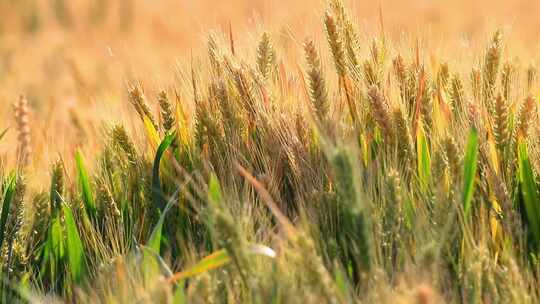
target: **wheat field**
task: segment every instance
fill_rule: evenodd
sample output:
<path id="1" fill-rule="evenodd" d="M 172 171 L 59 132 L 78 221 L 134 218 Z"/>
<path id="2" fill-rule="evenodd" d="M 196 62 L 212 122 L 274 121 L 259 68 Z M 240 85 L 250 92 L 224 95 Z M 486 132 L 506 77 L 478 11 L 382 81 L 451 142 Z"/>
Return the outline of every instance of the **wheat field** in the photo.
<path id="1" fill-rule="evenodd" d="M 383 1 L 309 0 L 149 1 L 139 0 L 0 0 L 0 303 L 540 303 L 540 141 L 537 64 L 540 3 L 534 1 L 440 0 Z"/>

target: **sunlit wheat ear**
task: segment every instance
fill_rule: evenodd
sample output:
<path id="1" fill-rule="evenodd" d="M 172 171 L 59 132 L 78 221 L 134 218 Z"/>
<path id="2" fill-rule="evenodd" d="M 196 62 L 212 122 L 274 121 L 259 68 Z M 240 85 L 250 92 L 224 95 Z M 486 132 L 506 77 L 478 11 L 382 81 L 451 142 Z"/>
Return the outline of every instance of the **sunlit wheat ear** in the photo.
<path id="1" fill-rule="evenodd" d="M 225 81 L 219 81 L 217 85 L 217 92 L 216 96 L 219 104 L 219 109 L 221 113 L 221 117 L 225 131 L 225 135 L 228 136 L 232 140 L 234 140 L 230 137 L 238 138 L 243 127 L 243 122 L 238 111 L 239 110 L 232 97 L 230 97 L 227 88 Z"/>
<path id="2" fill-rule="evenodd" d="M 508 143 L 510 133 L 508 128 L 509 124 L 509 108 L 507 102 L 503 96 L 499 95 L 496 97 L 495 104 L 494 115 L 492 125 L 493 123 L 493 133 L 497 147 L 501 152 L 504 151 L 507 141 Z"/>
<path id="3" fill-rule="evenodd" d="M 478 130 L 480 130 L 482 119 L 480 115 L 480 112 L 478 108 L 477 103 L 469 101 L 468 101 L 466 105 L 467 116 L 467 120 L 468 120 L 470 126 L 475 128 Z"/>
<path id="4" fill-rule="evenodd" d="M 260 40 L 257 50 L 257 68 L 259 72 L 264 79 L 268 79 L 271 73 L 275 63 L 275 52 L 269 32 L 264 32 Z"/>
<path id="5" fill-rule="evenodd" d="M 342 0 L 329 0 L 328 3 L 328 7 L 336 17 L 339 22 L 343 21 L 344 18 L 345 20 L 346 14 L 346 10 Z"/>
<path id="6" fill-rule="evenodd" d="M 377 71 L 374 63 L 370 60 L 365 60 L 363 66 L 363 71 L 364 79 L 366 86 L 370 87 L 372 86 L 376 86 L 378 87 L 380 85 L 379 80 L 377 73 Z"/>
<path id="7" fill-rule="evenodd" d="M 471 88 L 474 99 L 474 102 L 478 102 L 480 101 L 480 97 L 482 93 L 482 84 L 481 86 L 482 80 L 482 76 L 480 70 L 477 68 L 473 68 L 473 69 L 470 76 L 471 82 Z"/>
<path id="8" fill-rule="evenodd" d="M 450 76 L 449 67 L 447 63 L 444 63 L 440 65 L 437 76 L 437 82 L 438 88 L 442 90 L 443 91 L 447 91 L 448 83 L 449 85 Z"/>
<path id="9" fill-rule="evenodd" d="M 146 98 L 144 94 L 141 86 L 138 84 L 133 86 L 129 90 L 129 99 L 131 103 L 134 107 L 142 120 L 144 120 L 145 117 L 150 120 L 156 130 L 158 129 L 158 125 L 157 125 L 153 115 L 147 103 Z"/>
<path id="10" fill-rule="evenodd" d="M 347 18 L 344 25 L 344 37 L 345 45 L 347 56 L 349 63 L 352 67 L 354 69 L 359 66 L 360 62 L 358 56 L 359 51 L 360 53 L 360 40 L 352 22 Z"/>
<path id="11" fill-rule="evenodd" d="M 368 92 L 368 100 L 370 104 L 372 113 L 381 131 L 384 136 L 386 141 L 391 144 L 393 140 L 393 133 L 391 117 L 389 111 L 389 107 L 384 97 L 380 91 L 376 86 L 372 86 Z"/>
<path id="12" fill-rule="evenodd" d="M 536 99 L 531 95 L 526 98 L 521 107 L 519 111 L 518 122 L 516 132 L 518 136 L 522 136 L 526 138 L 528 135 L 530 126 L 533 121 L 535 121 L 537 113 L 536 104 Z"/>
<path id="13" fill-rule="evenodd" d="M 165 92 L 164 90 L 159 93 L 158 97 L 158 101 L 161 110 L 162 124 L 165 133 L 167 133 L 172 130 L 175 124 L 174 111 L 174 110 L 170 102 L 166 90 Z"/>
<path id="14" fill-rule="evenodd" d="M 247 75 L 245 68 L 238 68 L 233 71 L 233 76 L 235 85 L 240 95 L 242 103 L 244 110 L 248 113 L 249 123 L 254 124 L 257 116 L 256 105 L 256 100 L 253 91 L 252 82 Z"/>
<path id="15" fill-rule="evenodd" d="M 406 96 L 406 88 L 407 82 L 406 84 L 407 74 L 406 67 L 403 59 L 401 55 L 398 55 L 393 61 L 393 71 L 398 83 L 402 100 L 405 101 L 407 97 Z"/>
<path id="16" fill-rule="evenodd" d="M 401 208 L 403 203 L 402 194 L 401 180 L 400 175 L 398 171 L 392 168 L 388 171 L 387 182 L 387 184 L 389 189 L 388 193 L 390 194 L 390 201 L 394 203 L 393 205 L 397 208 Z"/>
<path id="17" fill-rule="evenodd" d="M 465 93 L 461 79 L 458 75 L 453 75 L 450 83 L 450 87 L 449 92 L 452 109 L 457 119 L 462 115 L 464 104 Z"/>
<path id="18" fill-rule="evenodd" d="M 502 96 L 506 101 L 510 101 L 511 96 L 512 81 L 515 73 L 513 65 L 508 62 L 503 65 L 503 67 L 501 73 L 501 78 Z"/>
<path id="19" fill-rule="evenodd" d="M 214 73 L 219 77 L 222 73 L 222 60 L 223 54 L 222 54 L 220 46 L 218 44 L 216 36 L 214 33 L 211 33 L 208 38 L 208 54 L 211 66 Z"/>
<path id="20" fill-rule="evenodd" d="M 108 219 L 118 219 L 121 215 L 120 211 L 118 208 L 117 204 L 112 195 L 108 187 L 103 183 L 101 183 L 98 188 L 97 197 L 98 200 L 102 205 L 103 210 L 105 211 L 104 214 Z"/>
<path id="21" fill-rule="evenodd" d="M 367 86 L 370 87 L 374 85 L 381 89 L 382 79 L 381 80 L 382 75 L 382 62 L 383 50 L 379 46 L 376 40 L 371 43 L 370 52 L 371 58 L 364 61 L 363 67 L 364 79 Z"/>
<path id="22" fill-rule="evenodd" d="M 28 101 L 24 95 L 21 95 L 18 100 L 14 105 L 15 119 L 18 135 L 18 159 L 20 167 L 24 167 L 29 164 L 32 151 L 31 144 L 30 128 L 29 119 L 29 108 Z"/>
<path id="23" fill-rule="evenodd" d="M 532 90 L 536 83 L 537 74 L 537 70 L 535 66 L 531 64 L 528 68 L 527 71 L 527 91 L 529 92 Z"/>
<path id="24" fill-rule="evenodd" d="M 337 73 L 340 77 L 344 77 L 346 74 L 346 68 L 345 57 L 342 39 L 341 38 L 339 29 L 335 17 L 331 13 L 327 11 L 325 15 L 324 23 L 328 41 L 333 58 Z"/>
<path id="25" fill-rule="evenodd" d="M 329 108 L 327 91 L 320 60 L 314 43 L 313 41 L 309 40 L 304 44 L 304 48 L 307 65 L 308 82 L 309 90 L 309 96 L 317 117 L 321 121 L 325 121 Z"/>
<path id="26" fill-rule="evenodd" d="M 134 145 L 123 126 L 118 125 L 113 127 L 112 134 L 112 139 L 114 144 L 123 150 L 126 154 L 128 159 L 132 164 L 136 164 L 138 162 L 137 153 Z"/>
<path id="27" fill-rule="evenodd" d="M 449 136 L 442 143 L 445 154 L 445 156 L 451 177 L 454 185 L 456 186 L 461 177 L 460 175 L 461 169 L 461 153 L 459 148 L 454 138 Z"/>
<path id="28" fill-rule="evenodd" d="M 396 107 L 393 112 L 393 120 L 395 128 L 395 132 L 397 143 L 398 157 L 403 164 L 405 164 L 407 169 L 410 162 L 413 159 L 414 151 L 412 136 L 405 113 L 400 109 L 402 108 Z"/>
<path id="29" fill-rule="evenodd" d="M 484 102 L 489 102 L 493 95 L 498 75 L 499 69 L 502 53 L 502 33 L 499 29 L 494 35 L 486 52 L 484 60 L 482 73 L 483 83 Z"/>
<path id="30" fill-rule="evenodd" d="M 433 95 L 433 86 L 430 76 L 423 72 L 424 81 L 424 85 L 419 97 L 421 114 L 427 128 L 431 128 L 433 121 L 433 110 L 434 106 Z M 418 88 L 421 89 L 420 85 Z"/>

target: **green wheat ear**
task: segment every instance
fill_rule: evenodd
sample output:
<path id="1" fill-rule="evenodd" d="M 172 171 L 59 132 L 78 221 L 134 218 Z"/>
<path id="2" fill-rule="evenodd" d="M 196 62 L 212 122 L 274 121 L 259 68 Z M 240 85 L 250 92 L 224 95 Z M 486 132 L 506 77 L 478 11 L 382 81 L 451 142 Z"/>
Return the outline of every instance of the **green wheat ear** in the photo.
<path id="1" fill-rule="evenodd" d="M 62 160 L 59 160 L 54 163 L 52 170 L 51 184 L 50 191 L 50 198 L 51 210 L 53 214 L 57 213 L 61 210 L 61 206 L 65 188 L 64 171 L 64 165 Z"/>

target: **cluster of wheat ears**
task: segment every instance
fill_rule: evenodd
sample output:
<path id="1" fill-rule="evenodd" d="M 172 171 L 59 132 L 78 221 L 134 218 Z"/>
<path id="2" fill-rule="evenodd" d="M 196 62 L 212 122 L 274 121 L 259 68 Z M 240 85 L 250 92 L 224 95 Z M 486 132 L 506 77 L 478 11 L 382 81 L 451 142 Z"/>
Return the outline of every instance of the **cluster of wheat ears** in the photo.
<path id="1" fill-rule="evenodd" d="M 91 151 L 95 163 L 88 166 L 81 151 L 75 152 L 73 166 L 65 166 L 65 155 L 52 165 L 51 178 L 41 190 L 28 187 L 24 177 L 33 167 L 31 106 L 23 95 L 14 105 L 14 127 L 3 132 L 18 132 L 17 165 L 12 169 L 4 161 L 0 167 L 0 252 L 2 301 L 118 303 L 373 303 L 537 303 L 540 299 L 540 191 L 536 176 L 540 169 L 537 101 L 533 93 L 537 85 L 535 67 L 521 68 L 507 59 L 501 31 L 495 32 L 477 65 L 454 71 L 450 65 L 432 59 L 427 65 L 420 46 L 403 55 L 382 35 L 371 40 L 360 39 L 356 28 L 341 1 L 331 0 L 323 21 L 328 47 L 323 47 L 308 38 L 303 45 L 305 60 L 294 67 L 284 63 L 268 32 L 261 36 L 254 63 L 243 60 L 232 34 L 211 34 L 208 39 L 208 65 L 190 67 L 179 87 L 146 93 L 141 83 L 129 84 L 127 96 L 145 131 L 147 146 L 138 146 L 122 123 L 109 127 L 101 149 Z M 334 63 L 325 66 L 325 57 Z"/>

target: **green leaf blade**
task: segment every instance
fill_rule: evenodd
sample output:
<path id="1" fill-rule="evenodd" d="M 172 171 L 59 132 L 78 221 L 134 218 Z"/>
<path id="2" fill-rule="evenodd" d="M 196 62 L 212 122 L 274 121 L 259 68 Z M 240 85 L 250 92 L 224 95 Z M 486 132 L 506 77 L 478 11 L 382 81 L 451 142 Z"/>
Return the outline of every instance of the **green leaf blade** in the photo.
<path id="1" fill-rule="evenodd" d="M 475 128 L 470 131 L 470 132 L 466 149 L 464 161 L 464 171 L 463 175 L 464 179 L 463 188 L 463 206 L 464 210 L 465 218 L 468 218 L 470 211 L 475 188 L 475 181 L 477 169 L 478 151 L 478 134 Z"/>

